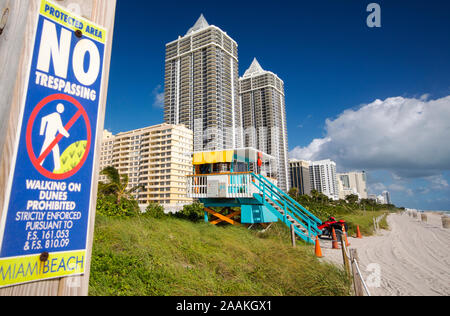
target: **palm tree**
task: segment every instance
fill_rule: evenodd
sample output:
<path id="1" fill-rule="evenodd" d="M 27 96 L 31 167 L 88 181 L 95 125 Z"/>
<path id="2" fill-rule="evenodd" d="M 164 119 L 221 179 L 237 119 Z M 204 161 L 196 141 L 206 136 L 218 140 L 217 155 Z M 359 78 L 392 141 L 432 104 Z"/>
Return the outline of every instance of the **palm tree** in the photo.
<path id="1" fill-rule="evenodd" d="M 348 203 L 352 204 L 356 203 L 359 199 L 359 196 L 354 194 L 350 194 L 345 197 L 345 199 Z"/>
<path id="2" fill-rule="evenodd" d="M 123 198 L 129 199 L 133 193 L 138 191 L 141 189 L 145 189 L 145 185 L 140 185 L 127 189 L 129 185 L 129 180 L 128 175 L 120 175 L 117 169 L 111 166 L 102 170 L 100 174 L 106 176 L 108 179 L 108 183 L 99 182 L 99 194 L 104 195 L 112 195 L 116 197 L 116 202 L 119 204 Z"/>
<path id="3" fill-rule="evenodd" d="M 319 197 L 319 192 L 317 190 L 313 189 L 313 191 L 312 189 L 310 193 L 311 195 L 311 196 L 316 203 Z"/>
<path id="4" fill-rule="evenodd" d="M 299 189 L 295 187 L 293 187 L 289 190 L 288 194 L 291 198 L 296 199 L 298 198 L 299 194 Z"/>

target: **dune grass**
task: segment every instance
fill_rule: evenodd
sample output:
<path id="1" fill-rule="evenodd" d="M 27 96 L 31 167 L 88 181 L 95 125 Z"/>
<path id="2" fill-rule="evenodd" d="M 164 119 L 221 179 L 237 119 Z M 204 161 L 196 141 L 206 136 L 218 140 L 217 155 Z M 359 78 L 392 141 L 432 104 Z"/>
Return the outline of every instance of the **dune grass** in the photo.
<path id="1" fill-rule="evenodd" d="M 97 217 L 93 250 L 89 294 L 93 296 L 107 295 L 122 296 L 168 295 L 179 296 L 261 296 L 328 295 L 350 295 L 350 286 L 343 271 L 336 267 L 319 261 L 314 255 L 313 246 L 300 243 L 296 248 L 291 247 L 288 230 L 280 224 L 274 224 L 265 234 L 243 228 L 228 226 L 218 227 L 203 223 L 194 223 L 184 220 L 169 218 L 156 219 L 143 217 L 127 218 L 115 218 Z"/>
<path id="2" fill-rule="evenodd" d="M 356 231 L 357 225 L 359 225 L 361 234 L 366 236 L 370 236 L 374 234 L 375 230 L 374 229 L 373 219 L 385 214 L 387 215 L 390 211 L 381 211 L 369 212 L 371 211 L 363 212 L 362 211 L 355 214 L 346 214 L 339 217 L 339 219 L 343 219 L 347 221 L 349 228 L 349 235 L 356 235 Z M 387 216 L 386 216 L 380 221 L 379 226 L 382 229 L 388 229 Z"/>

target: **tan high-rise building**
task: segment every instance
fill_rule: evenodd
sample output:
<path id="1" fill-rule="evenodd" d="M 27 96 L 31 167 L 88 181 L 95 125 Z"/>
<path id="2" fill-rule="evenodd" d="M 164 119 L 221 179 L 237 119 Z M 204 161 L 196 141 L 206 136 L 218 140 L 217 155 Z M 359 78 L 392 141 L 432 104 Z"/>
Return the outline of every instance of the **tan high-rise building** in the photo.
<path id="1" fill-rule="evenodd" d="M 192 199 L 187 198 L 187 180 L 186 175 L 192 174 L 192 131 L 181 125 L 163 124 L 139 129 L 114 135 L 104 130 L 100 164 L 100 171 L 111 165 L 119 170 L 120 175 L 129 175 L 129 188 L 139 185 L 144 185 L 146 189 L 134 194 L 140 204 L 158 203 L 167 207 L 192 203 Z M 106 181 L 105 177 L 101 176 L 99 181 Z"/>
<path id="2" fill-rule="evenodd" d="M 171 124 L 183 124 L 194 132 L 194 151 L 231 149 L 242 147 L 242 113 L 239 98 L 238 47 L 236 42 L 222 30 L 215 26 L 209 24 L 202 15 L 186 35 L 166 45 L 165 70 L 165 122 Z"/>
<path id="3" fill-rule="evenodd" d="M 255 58 L 253 62 L 240 81 L 240 92 L 243 117 L 244 139 L 244 146 L 256 148 L 276 158 L 277 162 L 277 177 L 279 187 L 287 192 L 290 186 L 290 180 L 288 150 L 288 140 L 285 103 L 284 82 L 275 74 L 262 68 Z"/>
<path id="4" fill-rule="evenodd" d="M 337 174 L 337 176 L 339 187 L 339 199 L 345 199 L 345 197 L 352 194 L 357 195 L 361 199 L 368 199 L 366 174 L 363 170 L 362 172 L 353 172 L 341 173 Z"/>

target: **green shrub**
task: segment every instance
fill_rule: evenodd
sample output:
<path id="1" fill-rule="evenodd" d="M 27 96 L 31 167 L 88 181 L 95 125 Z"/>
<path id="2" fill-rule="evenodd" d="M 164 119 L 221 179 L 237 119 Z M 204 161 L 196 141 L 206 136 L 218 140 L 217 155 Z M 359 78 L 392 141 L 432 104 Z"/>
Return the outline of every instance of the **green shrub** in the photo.
<path id="1" fill-rule="evenodd" d="M 136 216 L 140 214 L 140 210 L 138 204 L 136 200 L 123 199 L 119 202 L 117 202 L 117 198 L 114 196 L 100 196 L 97 200 L 97 207 L 96 205 L 97 214 L 109 217 L 131 217 Z"/>
<path id="2" fill-rule="evenodd" d="M 204 220 L 204 205 L 196 202 L 192 204 L 184 206 L 182 211 L 179 212 L 174 215 L 175 217 L 188 220 L 190 221 L 197 222 Z"/>
<path id="3" fill-rule="evenodd" d="M 166 216 L 164 210 L 164 208 L 160 205 L 156 203 L 151 203 L 147 206 L 146 211 L 146 212 L 141 215 L 159 219 L 164 217 Z"/>

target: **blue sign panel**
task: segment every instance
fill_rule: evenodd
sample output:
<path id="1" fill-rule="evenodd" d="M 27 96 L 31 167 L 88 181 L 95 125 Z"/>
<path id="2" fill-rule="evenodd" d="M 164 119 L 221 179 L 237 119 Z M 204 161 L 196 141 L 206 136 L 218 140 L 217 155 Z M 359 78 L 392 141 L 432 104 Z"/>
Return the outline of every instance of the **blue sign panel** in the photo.
<path id="1" fill-rule="evenodd" d="M 95 147 L 105 46 L 106 30 L 74 15 L 46 0 L 42 0 L 36 31 L 35 43 L 31 62 L 26 100 L 21 118 L 20 135 L 16 145 L 15 159 L 8 188 L 8 195 L 5 203 L 0 238 L 0 287 L 38 280 L 85 273 L 87 238 L 91 200 Z"/>

